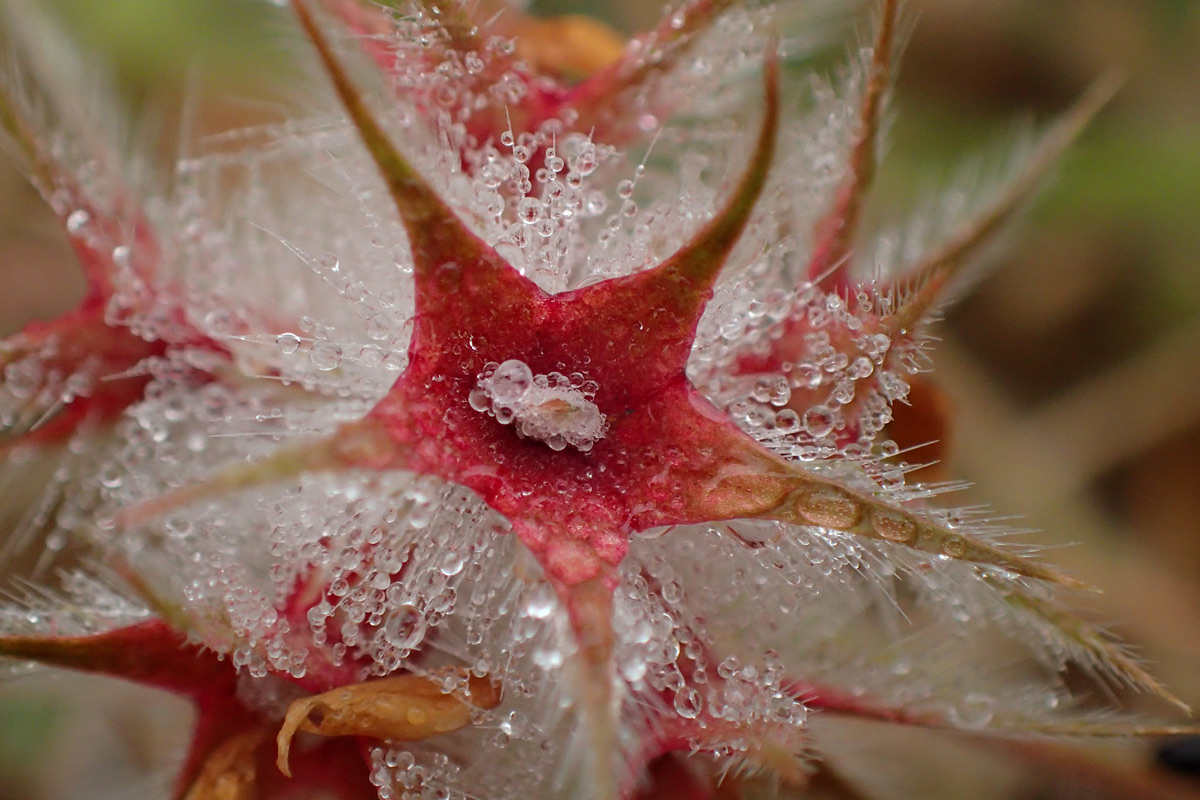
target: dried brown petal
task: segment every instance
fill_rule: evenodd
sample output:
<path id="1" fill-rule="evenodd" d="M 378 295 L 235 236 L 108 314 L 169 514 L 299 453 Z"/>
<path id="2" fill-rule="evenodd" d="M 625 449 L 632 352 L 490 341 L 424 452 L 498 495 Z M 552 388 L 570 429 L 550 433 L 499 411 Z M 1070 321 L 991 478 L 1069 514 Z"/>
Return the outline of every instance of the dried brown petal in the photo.
<path id="1" fill-rule="evenodd" d="M 466 680 L 465 692 L 446 694 L 441 682 L 417 675 L 404 675 L 340 687 L 325 693 L 298 700 L 291 704 L 277 738 L 279 768 L 284 775 L 291 776 L 288 760 L 291 741 L 298 730 L 325 736 L 363 736 L 382 739 L 419 740 L 456 730 L 470 723 L 472 708 L 494 708 L 501 699 L 500 689 L 487 679 L 461 673 Z"/>

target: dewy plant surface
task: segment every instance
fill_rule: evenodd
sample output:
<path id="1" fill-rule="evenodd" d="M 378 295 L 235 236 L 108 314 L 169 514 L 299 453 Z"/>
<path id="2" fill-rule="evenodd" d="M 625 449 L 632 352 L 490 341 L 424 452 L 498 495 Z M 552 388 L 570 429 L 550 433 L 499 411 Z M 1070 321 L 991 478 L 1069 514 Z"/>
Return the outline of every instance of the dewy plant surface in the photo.
<path id="1" fill-rule="evenodd" d="M 994 188 L 871 242 L 858 229 L 876 165 L 898 38 L 896 2 L 880 3 L 869 42 L 833 80 L 801 74 L 804 15 L 790 4 L 690 0 L 624 47 L 587 20 L 540 23 L 446 2 L 387 9 L 363 0 L 295 0 L 281 9 L 315 54 L 291 120 L 191 142 L 166 178 L 127 153 L 96 80 L 30 3 L 5 0 L 0 118 L 8 142 L 64 225 L 90 284 L 79 308 L 30 327 L 2 343 L 6 479 L 51 463 L 48 478 L 4 552 L 40 551 L 34 583 L 3 611 L 0 655 L 148 683 L 194 699 L 199 717 L 173 795 L 191 800 L 466 798 L 697 796 L 736 791 L 737 775 L 763 771 L 798 795 L 826 746 L 809 712 L 850 714 L 900 724 L 1013 734 L 1126 734 L 1156 730 L 1104 708 L 1107 686 L 1127 686 L 1174 699 L 1109 636 L 1068 610 L 1078 583 L 1003 537 L 1013 532 L 974 509 L 948 509 L 931 501 L 947 487 L 916 482 L 888 427 L 925 361 L 926 325 L 995 232 L 1031 197 L 1048 168 L 1112 91 L 1102 82 L 1024 151 Z M 670 754 L 691 754 L 687 773 L 664 770 Z"/>

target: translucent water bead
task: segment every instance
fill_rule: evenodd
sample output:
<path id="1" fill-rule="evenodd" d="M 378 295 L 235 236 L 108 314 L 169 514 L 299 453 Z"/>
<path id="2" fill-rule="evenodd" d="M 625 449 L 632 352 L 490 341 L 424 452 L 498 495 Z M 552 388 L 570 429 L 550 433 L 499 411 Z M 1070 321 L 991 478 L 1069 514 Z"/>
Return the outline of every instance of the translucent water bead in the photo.
<path id="1" fill-rule="evenodd" d="M 520 435 L 545 442 L 553 450 L 563 450 L 569 445 L 583 452 L 589 451 L 607 432 L 607 420 L 592 399 L 598 387 L 577 373 L 569 377 L 556 372 L 534 375 L 528 365 L 519 360 L 511 359 L 501 364 L 490 364 L 486 366 L 469 398 L 472 408 L 495 417 L 502 424 L 514 424 Z"/>

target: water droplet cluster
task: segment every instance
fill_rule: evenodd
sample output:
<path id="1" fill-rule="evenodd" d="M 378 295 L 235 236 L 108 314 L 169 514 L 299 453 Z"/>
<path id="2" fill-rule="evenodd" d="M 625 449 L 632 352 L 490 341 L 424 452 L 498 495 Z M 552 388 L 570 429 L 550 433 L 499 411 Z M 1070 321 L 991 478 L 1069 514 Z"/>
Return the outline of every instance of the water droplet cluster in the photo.
<path id="1" fill-rule="evenodd" d="M 0 429 L 18 434 L 36 428 L 76 399 L 91 395 L 104 372 L 106 364 L 102 355 L 90 355 L 78 362 L 71 358 L 70 350 L 73 343 L 63 343 L 61 336 L 52 335 L 39 341 L 21 341 L 20 335 L 0 344 L 0 360 L 3 384 L 7 390 L 0 397 Z"/>
<path id="2" fill-rule="evenodd" d="M 545 442 L 550 449 L 558 451 L 570 446 L 582 452 L 589 452 L 596 442 L 604 437 L 607 425 L 604 415 L 592 400 L 599 387 L 579 372 L 566 376 L 556 372 L 534 375 L 528 365 L 518 360 L 509 360 L 500 364 L 488 363 L 479 377 L 476 387 L 470 394 L 469 401 L 473 409 L 489 414 L 502 424 L 512 424 L 521 435 Z"/>

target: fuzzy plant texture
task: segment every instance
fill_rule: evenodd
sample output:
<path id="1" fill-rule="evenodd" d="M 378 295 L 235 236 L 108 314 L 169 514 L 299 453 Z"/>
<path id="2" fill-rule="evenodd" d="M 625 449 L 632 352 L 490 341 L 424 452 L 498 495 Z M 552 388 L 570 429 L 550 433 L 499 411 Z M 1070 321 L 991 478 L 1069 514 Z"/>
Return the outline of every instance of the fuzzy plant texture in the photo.
<path id="1" fill-rule="evenodd" d="M 822 756 L 847 743 L 824 740 L 820 718 L 835 715 L 996 734 L 1135 734 L 1168 729 L 1124 716 L 1109 702 L 1123 686 L 1173 698 L 1112 637 L 1071 611 L 1081 585 L 1005 537 L 1015 532 L 985 511 L 940 503 L 951 484 L 918 481 L 898 409 L 918 397 L 931 319 L 1113 88 L 1104 81 L 1022 148 L 995 182 L 950 196 L 872 240 L 861 233 L 864 203 L 875 174 L 902 27 L 895 1 L 880 2 L 844 69 L 829 78 L 806 73 L 807 12 L 788 1 L 686 0 L 628 44 L 585 18 L 542 19 L 446 0 L 380 6 L 366 0 L 265 2 L 306 61 L 287 120 L 186 141 L 169 171 L 127 145 L 101 80 L 33 3 L 3 2 L 0 116 L 5 141 L 63 224 L 88 281 L 86 298 L 65 316 L 33 324 L 1 343 L 6 503 L 30 474 L 44 474 L 2 548 L 33 570 L 0 611 L 0 651 L 16 672 L 37 663 L 138 681 L 194 700 L 197 721 L 170 796 L 183 800 L 733 797 L 748 774 L 769 774 L 768 791 L 802 797 Z"/>

